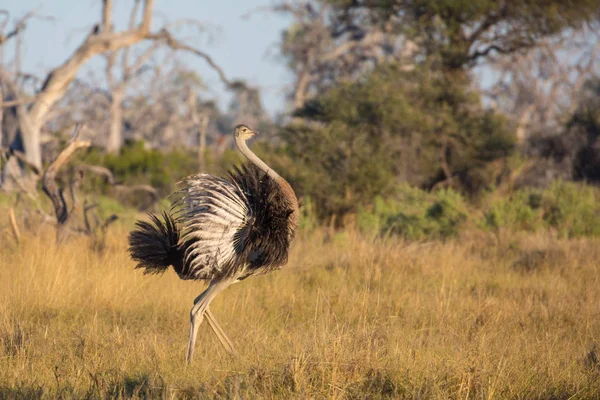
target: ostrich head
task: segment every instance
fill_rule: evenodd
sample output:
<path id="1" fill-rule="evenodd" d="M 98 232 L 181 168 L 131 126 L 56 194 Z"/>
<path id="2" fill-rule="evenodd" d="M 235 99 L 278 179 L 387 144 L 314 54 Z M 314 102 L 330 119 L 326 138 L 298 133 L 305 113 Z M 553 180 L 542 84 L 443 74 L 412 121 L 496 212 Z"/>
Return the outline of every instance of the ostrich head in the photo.
<path id="1" fill-rule="evenodd" d="M 245 141 L 249 139 L 258 134 L 258 132 L 255 132 L 245 125 L 241 124 L 242 125 L 237 125 L 234 129 L 233 134 L 234 132 L 234 137 L 236 140 L 239 139 Z"/>

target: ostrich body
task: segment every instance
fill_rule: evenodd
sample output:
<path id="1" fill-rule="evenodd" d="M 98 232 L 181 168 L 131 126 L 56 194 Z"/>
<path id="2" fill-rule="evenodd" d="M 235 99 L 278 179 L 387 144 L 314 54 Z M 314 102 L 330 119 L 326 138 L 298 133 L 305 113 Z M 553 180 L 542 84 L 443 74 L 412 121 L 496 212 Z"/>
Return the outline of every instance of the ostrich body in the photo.
<path id="1" fill-rule="evenodd" d="M 138 262 L 136 268 L 144 268 L 146 273 L 162 273 L 171 265 L 180 278 L 186 280 L 203 280 L 209 282 L 208 288 L 195 299 L 190 314 L 190 333 L 187 356 L 188 364 L 192 360 L 198 329 L 204 317 L 228 352 L 235 355 L 235 349 L 210 311 L 209 305 L 216 295 L 232 284 L 254 275 L 259 275 L 278 269 L 287 262 L 289 246 L 295 234 L 298 218 L 298 201 L 291 186 L 248 148 L 245 141 L 257 134 L 245 125 L 237 125 L 233 132 L 237 148 L 251 163 L 240 168 L 235 168 L 228 173 L 228 180 L 206 174 L 196 174 L 185 179 L 180 199 L 174 202 L 171 212 L 163 212 L 162 219 L 150 214 L 151 222 L 137 221 L 135 230 L 129 234 L 129 251 L 132 259 Z"/>

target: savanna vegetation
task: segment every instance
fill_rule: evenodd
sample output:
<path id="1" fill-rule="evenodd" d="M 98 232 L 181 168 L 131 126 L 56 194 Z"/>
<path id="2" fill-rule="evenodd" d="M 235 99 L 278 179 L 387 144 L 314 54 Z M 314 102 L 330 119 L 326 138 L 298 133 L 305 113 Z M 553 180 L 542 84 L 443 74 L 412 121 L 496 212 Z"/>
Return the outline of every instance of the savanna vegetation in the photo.
<path id="1" fill-rule="evenodd" d="M 229 76 L 209 54 L 178 39 L 168 24 L 153 31 L 153 0 L 135 1 L 127 27 L 112 24 L 112 0 L 102 2 L 102 18 L 68 60 L 40 78 L 19 70 L 20 36 L 36 13 L 19 18 L 4 12 L 7 23 L 0 26 L 0 50 L 13 49 L 15 56 L 0 59 L 0 398 L 227 398 L 600 399 L 600 173 L 600 47 L 598 2 L 589 0 L 366 1 L 326 0 L 275 3 L 266 12 L 285 13 L 291 22 L 279 39 L 280 53 L 293 78 L 285 112 L 273 119 L 263 110 L 259 87 Z M 184 176 L 200 171 L 223 175 L 228 168 L 243 161 L 231 143 L 231 128 L 242 122 L 262 132 L 251 148 L 292 184 L 301 201 L 300 228 L 287 266 L 276 273 L 249 279 L 226 290 L 210 307 L 240 351 L 240 358 L 228 357 L 208 327 L 202 326 L 195 363 L 185 366 L 190 303 L 203 289 L 203 283 L 180 281 L 174 273 L 144 277 L 127 255 L 127 235 L 137 219 L 170 206 L 167 198 Z M 186 52 L 208 62 L 232 97 L 227 108 L 219 107 L 204 79 L 177 58 Z M 103 56 L 106 70 L 90 72 L 90 80 L 77 74 L 86 59 Z"/>
<path id="2" fill-rule="evenodd" d="M 303 230 L 293 249 L 289 265 L 276 273 L 248 280 L 227 290 L 211 307 L 240 351 L 238 360 L 227 355 L 207 326 L 201 327 L 196 363 L 187 368 L 184 363 L 190 302 L 202 288 L 201 283 L 183 282 L 172 273 L 149 277 L 134 270 L 125 250 L 126 224 L 112 228 L 102 255 L 88 249 L 88 238 L 79 238 L 56 248 L 51 229 L 25 234 L 19 247 L 2 246 L 0 278 L 0 396 L 4 398 L 385 398 L 597 398 L 600 394 L 600 348 L 598 242 L 590 239 L 558 239 L 547 234 L 476 234 L 445 242 L 413 242 L 396 237 L 368 238 L 356 231 Z"/>

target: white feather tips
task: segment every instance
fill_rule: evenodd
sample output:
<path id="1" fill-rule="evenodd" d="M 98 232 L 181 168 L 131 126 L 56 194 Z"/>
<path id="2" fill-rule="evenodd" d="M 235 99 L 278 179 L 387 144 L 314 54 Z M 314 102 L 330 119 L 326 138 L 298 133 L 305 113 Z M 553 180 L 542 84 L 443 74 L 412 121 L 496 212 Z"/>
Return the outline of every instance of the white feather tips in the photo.
<path id="1" fill-rule="evenodd" d="M 185 186 L 180 192 L 183 197 L 174 204 L 178 214 L 178 220 L 184 228 L 181 241 L 191 243 L 186 252 L 184 262 L 189 268 L 189 276 L 197 279 L 209 279 L 213 276 L 223 274 L 226 267 L 235 265 L 236 250 L 235 252 L 236 241 L 240 237 L 236 234 L 252 216 L 245 196 L 242 190 L 231 182 L 206 174 L 198 174 L 185 179 Z"/>

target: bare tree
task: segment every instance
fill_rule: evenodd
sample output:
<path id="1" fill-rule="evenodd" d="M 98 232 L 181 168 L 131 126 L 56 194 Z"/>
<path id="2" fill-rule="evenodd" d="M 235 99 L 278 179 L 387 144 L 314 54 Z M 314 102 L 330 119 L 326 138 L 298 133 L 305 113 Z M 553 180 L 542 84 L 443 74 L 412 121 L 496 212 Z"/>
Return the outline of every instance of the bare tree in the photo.
<path id="1" fill-rule="evenodd" d="M 79 205 L 77 201 L 76 191 L 80 184 L 83 176 L 82 172 L 78 171 L 70 184 L 71 204 L 70 210 L 64 196 L 64 189 L 58 187 L 56 180 L 56 176 L 60 169 L 66 165 L 73 154 L 79 149 L 90 147 L 90 141 L 85 141 L 80 139 L 81 126 L 76 126 L 72 138 L 64 149 L 50 165 L 44 173 L 42 182 L 44 191 L 51 200 L 54 208 L 57 224 L 57 233 L 56 240 L 60 243 L 65 241 L 71 233 L 71 227 L 73 219 L 73 215 L 77 210 Z"/>
<path id="2" fill-rule="evenodd" d="M 53 105 L 63 97 L 69 85 L 74 79 L 80 67 L 89 59 L 95 55 L 107 51 L 114 51 L 120 48 L 126 47 L 153 36 L 150 30 L 152 19 L 153 0 L 144 0 L 143 20 L 133 29 L 121 32 L 113 32 L 111 19 L 113 4 L 112 0 L 104 0 L 102 11 L 102 24 L 95 26 L 73 54 L 61 65 L 52 70 L 47 76 L 39 91 L 33 99 L 29 108 L 19 116 L 19 123 L 26 154 L 29 161 L 36 166 L 41 167 L 41 149 L 40 132 Z"/>
<path id="3" fill-rule="evenodd" d="M 22 18 L 16 21 L 14 28 L 6 32 L 6 28 L 10 20 L 10 14 L 5 10 L 0 10 L 0 15 L 4 17 L 4 20 L 0 24 L 0 46 L 3 46 L 7 41 L 16 36 L 25 29 L 28 20 L 33 17 L 33 13 L 28 13 Z"/>
<path id="4" fill-rule="evenodd" d="M 293 92 L 293 105 L 296 110 L 302 108 L 307 101 L 313 98 L 316 94 L 338 82 L 351 80 L 376 65 L 393 60 L 400 63 L 407 69 L 414 68 L 411 57 L 416 50 L 416 43 L 401 38 L 392 30 L 394 20 L 382 25 L 373 24 L 366 21 L 360 24 L 345 24 L 329 4 L 315 1 L 293 2 L 283 1 L 268 9 L 273 11 L 290 15 L 294 18 L 293 25 L 284 33 L 281 49 L 296 77 Z"/>
<path id="5" fill-rule="evenodd" d="M 92 57 L 101 53 L 108 53 L 107 76 L 112 81 L 111 90 L 111 133 L 109 141 L 110 149 L 115 150 L 120 140 L 120 112 L 126 83 L 139 72 L 151 51 L 145 52 L 133 64 L 129 64 L 127 50 L 123 55 L 121 64 L 124 70 L 121 82 L 117 83 L 112 77 L 112 67 L 116 59 L 116 51 L 127 48 L 141 41 L 148 40 L 165 45 L 175 50 L 183 50 L 194 54 L 202 58 L 216 71 L 226 86 L 230 84 L 222 70 L 207 54 L 189 45 L 180 42 L 164 27 L 156 32 L 151 32 L 152 15 L 154 0 L 136 0 L 131 15 L 129 29 L 117 33 L 113 28 L 112 20 L 113 0 L 103 0 L 101 24 L 96 25 L 72 55 L 61 65 L 52 70 L 47 76 L 37 94 L 32 98 L 21 101 L 18 111 L 19 129 L 28 161 L 39 168 L 41 164 L 41 128 L 47 122 L 51 109 L 65 94 L 81 66 Z M 135 19 L 140 2 L 143 4 L 141 21 L 136 24 Z M 25 102 L 29 103 L 28 107 L 23 106 Z"/>
<path id="6" fill-rule="evenodd" d="M 496 71 L 500 75 L 495 83 L 484 92 L 493 107 L 503 112 L 513 121 L 518 141 L 523 145 L 534 132 L 543 132 L 547 135 L 559 133 L 578 105 L 578 97 L 585 82 L 594 77 L 600 76 L 600 36 L 591 30 L 586 29 L 576 32 L 571 31 L 561 36 L 544 40 L 535 47 L 527 51 L 493 57 L 486 66 Z"/>
<path id="7" fill-rule="evenodd" d="M 146 87 L 126 99 L 124 113 L 124 120 L 135 137 L 143 140 L 151 147 L 169 147 L 176 143 L 186 145 L 192 145 L 196 144 L 201 115 L 201 103 L 195 100 L 205 88 L 200 78 L 195 72 L 187 70 L 184 66 L 171 62 L 170 64 L 158 63 L 149 74 Z M 196 111 L 190 108 L 197 107 Z"/>
<path id="8" fill-rule="evenodd" d="M 111 51 L 106 54 L 106 77 L 110 94 L 110 119 L 109 130 L 106 145 L 106 150 L 112 153 L 116 152 L 120 149 L 122 142 L 123 112 L 123 102 L 125 98 L 127 87 L 130 85 L 131 81 L 148 69 L 146 63 L 160 46 L 160 42 L 154 42 L 137 57 L 133 63 L 130 63 L 130 57 L 131 47 L 126 47 L 121 50 L 120 75 L 117 77 L 114 70 L 119 51 Z M 136 16 L 139 10 L 140 0 L 135 0 L 130 14 L 129 25 L 130 30 L 135 29 L 136 21 Z"/>
<path id="9" fill-rule="evenodd" d="M 206 172 L 206 151 L 207 141 L 206 143 L 207 130 L 210 119 L 211 110 L 208 108 L 203 112 L 199 112 L 198 107 L 198 101 L 196 93 L 192 90 L 188 88 L 187 104 L 194 129 L 198 129 L 198 138 L 199 142 L 198 149 L 198 156 L 199 168 L 201 172 Z"/>
<path id="10" fill-rule="evenodd" d="M 266 118 L 261 99 L 260 92 L 257 88 L 252 87 L 242 80 L 239 80 L 232 83 L 231 88 L 234 94 L 234 97 L 230 105 L 230 110 L 234 119 L 234 124 L 245 123 L 249 125 L 258 127 Z"/>
<path id="11" fill-rule="evenodd" d="M 82 208 L 79 203 L 77 191 L 84 177 L 85 166 L 77 167 L 69 183 L 70 208 L 64 196 L 64 188 L 57 183 L 57 174 L 68 164 L 70 159 L 77 150 L 90 147 L 90 141 L 81 139 L 82 125 L 76 125 L 71 139 L 49 166 L 43 174 L 42 185 L 43 190 L 52 202 L 56 219 L 56 243 L 63 243 L 73 234 L 88 236 L 92 238 L 92 247 L 99 251 L 103 249 L 106 230 L 111 223 L 119 218 L 114 214 L 102 221 L 94 214 L 95 224 L 91 223 L 90 213 L 97 207 L 97 203 L 89 204 L 85 200 Z M 77 224 L 76 215 L 82 212 L 84 225 Z M 93 167 L 88 166 L 87 170 L 98 173 Z M 112 174 L 108 173 L 112 179 Z"/>

